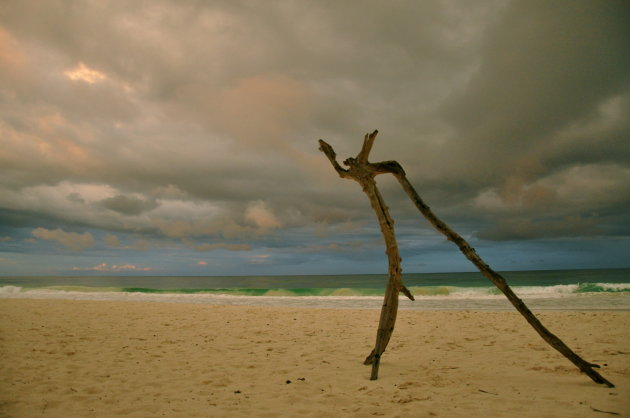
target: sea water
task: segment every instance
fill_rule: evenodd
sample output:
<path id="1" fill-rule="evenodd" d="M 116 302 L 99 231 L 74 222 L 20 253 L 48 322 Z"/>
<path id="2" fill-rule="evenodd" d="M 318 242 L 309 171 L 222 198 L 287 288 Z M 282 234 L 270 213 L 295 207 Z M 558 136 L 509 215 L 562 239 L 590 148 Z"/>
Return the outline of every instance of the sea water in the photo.
<path id="1" fill-rule="evenodd" d="M 264 306 L 377 309 L 381 307 L 387 276 L 380 274 L 356 275 L 236 276 L 102 276 L 0 277 L 0 298 L 22 298 L 164 302 Z M 515 292 L 532 310 L 630 310 L 630 269 L 601 269 L 597 270 L 558 270 L 505 272 L 501 273 Z M 400 309 L 443 310 L 513 310 L 506 297 L 479 273 L 462 273 L 419 273 L 403 275 L 403 282 L 416 298 L 414 302 L 401 295 Z"/>

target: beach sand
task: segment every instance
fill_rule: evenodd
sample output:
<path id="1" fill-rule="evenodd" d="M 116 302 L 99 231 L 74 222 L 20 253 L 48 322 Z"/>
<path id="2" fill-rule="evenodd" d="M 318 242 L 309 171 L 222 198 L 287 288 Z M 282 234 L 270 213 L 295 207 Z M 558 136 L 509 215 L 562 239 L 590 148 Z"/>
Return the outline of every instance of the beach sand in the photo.
<path id="1" fill-rule="evenodd" d="M 546 312 L 538 314 L 544 324 L 587 360 L 602 365 L 601 374 L 617 385 L 613 389 L 596 384 L 545 343 L 516 312 L 400 311 L 392 341 L 382 359 L 378 381 L 369 381 L 370 367 L 361 363 L 374 344 L 379 310 L 302 309 L 157 303 L 0 299 L 0 417 L 140 417 L 279 416 L 526 417 L 589 417 L 630 416 L 630 312 Z"/>

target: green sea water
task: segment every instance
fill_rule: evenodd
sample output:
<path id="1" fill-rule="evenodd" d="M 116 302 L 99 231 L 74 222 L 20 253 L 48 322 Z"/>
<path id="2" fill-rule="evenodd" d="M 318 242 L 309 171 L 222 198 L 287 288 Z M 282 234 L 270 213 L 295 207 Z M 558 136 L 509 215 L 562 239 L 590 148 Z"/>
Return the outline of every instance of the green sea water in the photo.
<path id="1" fill-rule="evenodd" d="M 387 280 L 386 275 L 332 275 L 270 276 L 102 276 L 0 277 L 0 297 L 11 298 L 27 297 L 102 300 L 128 300 L 263 305 L 378 308 L 382 298 Z M 600 269 L 596 270 L 559 270 L 504 272 L 502 274 L 517 294 L 525 300 L 533 301 L 544 309 L 601 309 L 630 310 L 630 269 Z M 405 283 L 418 302 L 403 301 L 400 307 L 412 309 L 456 309 L 460 308 L 483 309 L 490 307 L 509 308 L 500 292 L 480 273 L 466 272 L 462 273 L 413 273 L 402 276 Z"/>

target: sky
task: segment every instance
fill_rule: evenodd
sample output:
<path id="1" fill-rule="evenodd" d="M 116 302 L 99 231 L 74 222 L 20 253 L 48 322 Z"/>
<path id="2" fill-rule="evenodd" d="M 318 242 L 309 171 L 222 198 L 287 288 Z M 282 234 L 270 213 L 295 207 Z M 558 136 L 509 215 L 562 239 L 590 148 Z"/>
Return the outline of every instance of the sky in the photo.
<path id="1" fill-rule="evenodd" d="M 0 3 L 0 275 L 268 275 L 385 273 L 388 264 L 376 218 L 358 183 L 339 177 L 318 147 L 320 137 L 332 145 L 341 161 L 358 153 L 365 133 L 379 130 L 370 161 L 396 160 L 403 166 L 412 184 L 435 213 L 468 241 L 493 269 L 508 270 L 630 267 L 630 9 L 626 1 L 572 0 L 282 1 L 137 1 L 5 0 Z M 475 268 L 421 216 L 392 177 L 383 175 L 376 180 L 395 220 L 404 272 L 469 272 Z"/>

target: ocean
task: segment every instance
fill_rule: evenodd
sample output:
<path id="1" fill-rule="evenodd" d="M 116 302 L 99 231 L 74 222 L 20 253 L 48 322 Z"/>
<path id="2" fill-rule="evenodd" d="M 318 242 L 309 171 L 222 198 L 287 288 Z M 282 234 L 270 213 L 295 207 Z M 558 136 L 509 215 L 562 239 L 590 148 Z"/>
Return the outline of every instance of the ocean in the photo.
<path id="1" fill-rule="evenodd" d="M 388 276 L 381 274 L 353 275 L 240 276 L 43 276 L 37 277 L 15 276 L 0 277 L 0 298 L 21 298 L 159 302 L 291 307 L 380 309 Z M 630 269 L 597 269 L 593 270 L 558 270 L 501 272 L 508 283 L 532 310 L 587 310 L 630 311 Z M 403 275 L 403 280 L 417 300 L 411 301 L 401 295 L 400 309 L 433 310 L 514 310 L 506 298 L 483 276 L 476 272 L 458 273 L 412 273 Z"/>

